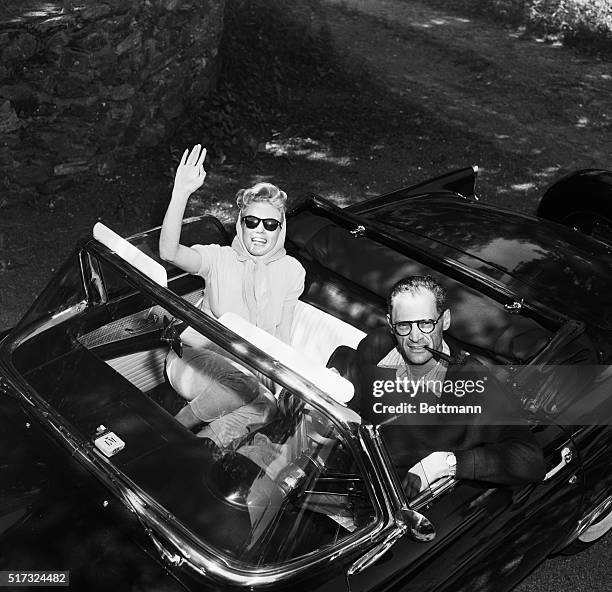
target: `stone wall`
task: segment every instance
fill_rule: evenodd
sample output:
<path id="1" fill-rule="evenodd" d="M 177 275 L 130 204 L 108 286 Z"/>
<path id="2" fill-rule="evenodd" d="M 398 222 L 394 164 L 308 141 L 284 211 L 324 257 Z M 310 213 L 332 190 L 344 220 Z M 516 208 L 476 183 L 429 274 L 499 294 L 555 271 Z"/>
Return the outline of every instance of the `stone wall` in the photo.
<path id="1" fill-rule="evenodd" d="M 110 176 L 117 160 L 132 156 L 141 148 L 155 146 L 171 133 L 191 100 L 208 95 L 214 84 L 217 49 L 223 23 L 224 0 L 63 0 L 57 1 L 1 0 L 9 3 L 0 12 L 0 206 L 35 190 L 43 193 L 53 193 L 72 175 L 86 172 Z"/>

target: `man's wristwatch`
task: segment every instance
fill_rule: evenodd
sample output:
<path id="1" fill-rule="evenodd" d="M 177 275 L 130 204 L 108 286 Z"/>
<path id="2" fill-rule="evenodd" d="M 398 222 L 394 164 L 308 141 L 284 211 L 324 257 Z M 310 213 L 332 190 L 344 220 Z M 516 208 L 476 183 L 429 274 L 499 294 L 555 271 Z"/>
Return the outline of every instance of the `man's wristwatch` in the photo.
<path id="1" fill-rule="evenodd" d="M 456 468 L 457 462 L 455 454 L 452 452 L 448 452 L 446 456 L 446 463 L 448 467 L 448 474 L 452 477 L 454 478 L 456 474 Z"/>

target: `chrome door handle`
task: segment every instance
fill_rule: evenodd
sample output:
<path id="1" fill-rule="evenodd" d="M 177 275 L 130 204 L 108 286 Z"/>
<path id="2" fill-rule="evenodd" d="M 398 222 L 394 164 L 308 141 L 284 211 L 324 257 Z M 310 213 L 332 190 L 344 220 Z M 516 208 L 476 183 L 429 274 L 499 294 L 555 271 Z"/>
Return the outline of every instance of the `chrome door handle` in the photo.
<path id="1" fill-rule="evenodd" d="M 574 453 L 572 449 L 568 446 L 564 446 L 561 451 L 561 462 L 549 471 L 546 474 L 544 481 L 548 480 L 558 473 L 562 469 L 572 461 L 574 457 Z"/>

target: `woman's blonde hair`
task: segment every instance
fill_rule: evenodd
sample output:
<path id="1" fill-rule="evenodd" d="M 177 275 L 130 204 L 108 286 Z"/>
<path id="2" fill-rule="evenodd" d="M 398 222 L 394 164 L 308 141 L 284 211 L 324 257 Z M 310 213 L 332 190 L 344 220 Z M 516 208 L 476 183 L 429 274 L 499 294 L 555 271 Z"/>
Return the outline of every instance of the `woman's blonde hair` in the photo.
<path id="1" fill-rule="evenodd" d="M 286 193 L 273 184 L 265 182 L 260 182 L 247 189 L 240 189 L 236 195 L 236 202 L 240 210 L 254 202 L 264 202 L 268 203 L 280 211 L 284 219 L 286 209 L 287 197 Z"/>

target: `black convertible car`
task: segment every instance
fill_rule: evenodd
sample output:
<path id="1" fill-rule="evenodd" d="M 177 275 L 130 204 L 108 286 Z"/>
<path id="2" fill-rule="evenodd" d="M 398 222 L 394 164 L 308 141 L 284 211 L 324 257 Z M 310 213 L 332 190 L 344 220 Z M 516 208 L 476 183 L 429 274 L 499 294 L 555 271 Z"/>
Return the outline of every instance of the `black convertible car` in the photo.
<path id="1" fill-rule="evenodd" d="M 559 182 L 542 198 L 538 219 L 478 204 L 474 194 L 476 168 L 468 168 L 343 209 L 312 195 L 288 216 L 287 248 L 307 268 L 306 289 L 297 308 L 290 346 L 280 343 L 232 314 L 214 320 L 199 309 L 204 282 L 159 260 L 157 249 L 159 228 L 123 240 L 101 224 L 80 244 L 21 321 L 0 343 L 0 572 L 68 571 L 73 589 L 158 590 L 408 590 L 412 591 L 509 590 L 552 553 L 577 551 L 603 537 L 612 526 L 612 328 L 611 281 L 612 175 L 604 171 L 582 171 Z M 450 333 L 475 360 L 492 370 L 521 407 L 549 465 L 544 481 L 510 488 L 448 478 L 433 482 L 411 497 L 403 490 L 378 427 L 369 424 L 347 405 L 353 385 L 324 366 L 339 345 L 356 346 L 367 332 L 385 323 L 385 295 L 396 279 L 413 274 L 432 274 L 447 287 L 454 310 Z M 187 333 L 203 335 L 276 385 L 278 412 L 268 423 L 253 426 L 248 435 L 224 449 L 192 433 L 173 419 L 182 402 L 169 385 L 163 366 L 170 348 L 178 352 Z M 230 238 L 216 218 L 202 216 L 184 221 L 182 242 L 229 244 Z"/>

